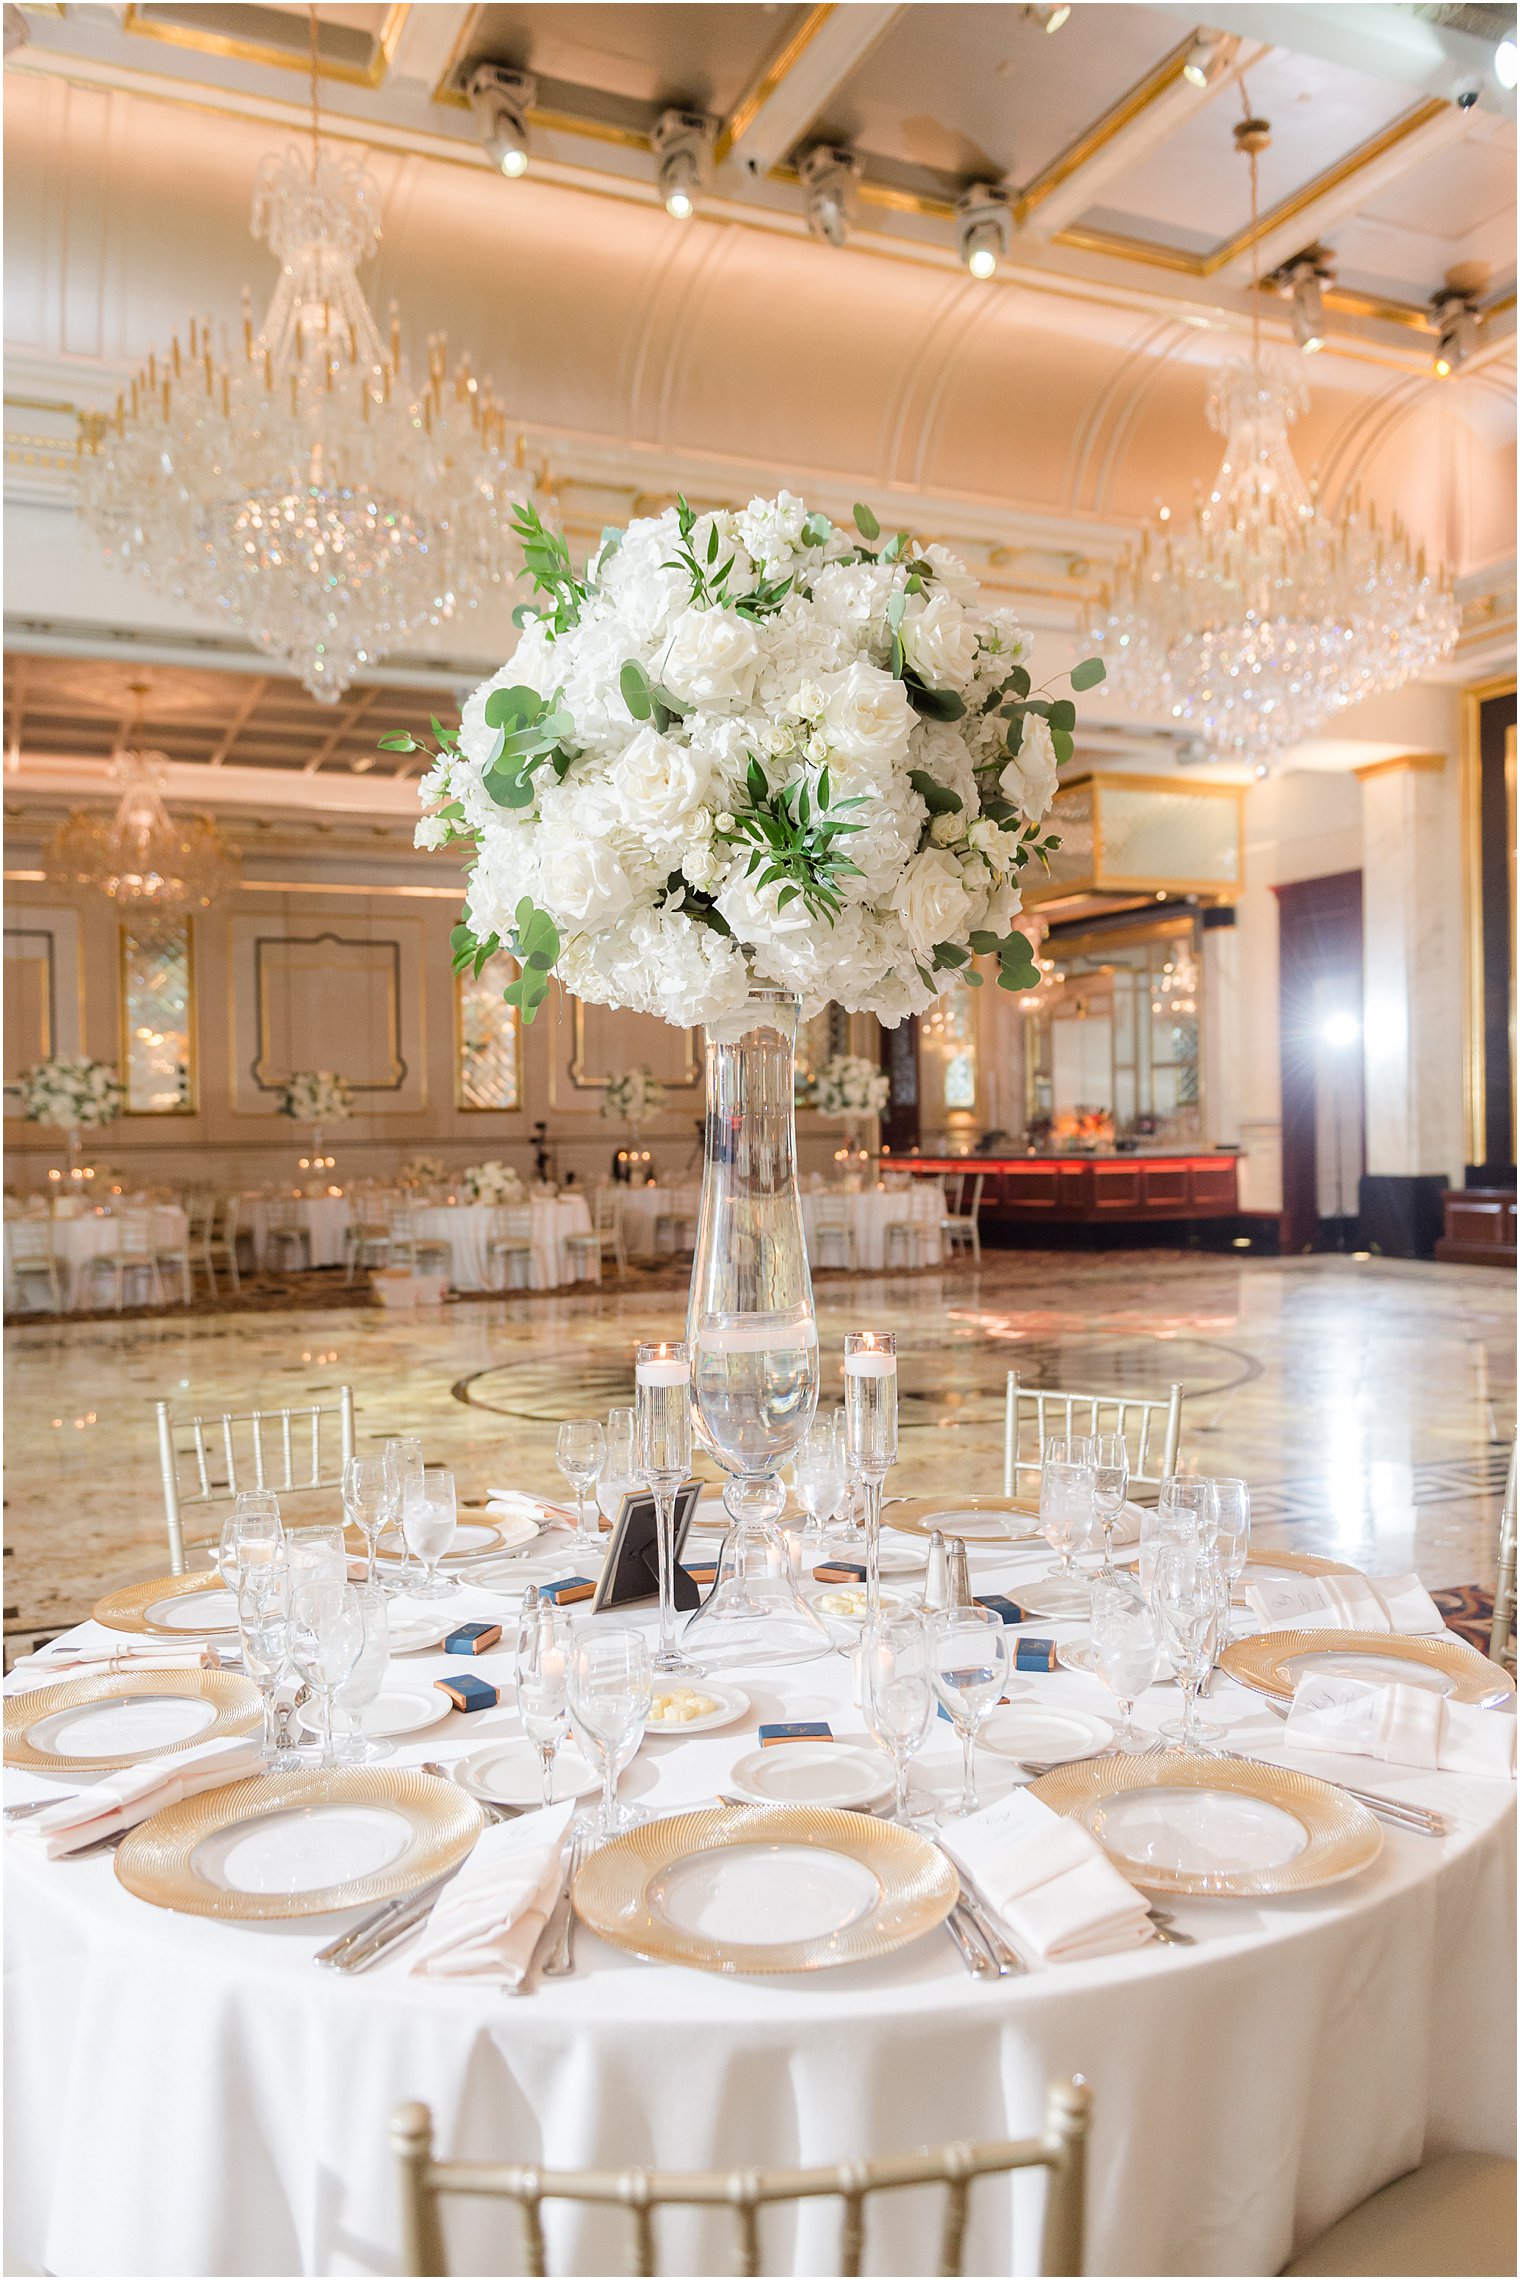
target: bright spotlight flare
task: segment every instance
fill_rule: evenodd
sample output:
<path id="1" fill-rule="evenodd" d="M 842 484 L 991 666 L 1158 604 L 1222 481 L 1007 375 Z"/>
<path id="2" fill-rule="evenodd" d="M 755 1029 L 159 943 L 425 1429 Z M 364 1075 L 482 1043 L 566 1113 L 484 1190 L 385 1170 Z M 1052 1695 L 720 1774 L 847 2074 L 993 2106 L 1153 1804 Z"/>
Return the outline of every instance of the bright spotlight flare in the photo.
<path id="1" fill-rule="evenodd" d="M 695 212 L 708 173 L 715 123 L 708 114 L 671 108 L 662 113 L 651 133 L 651 145 L 656 157 L 658 190 L 668 214 L 676 220 L 688 220 Z"/>
<path id="2" fill-rule="evenodd" d="M 1361 1035 L 1361 1024 L 1355 1015 L 1348 1011 L 1341 1010 L 1332 1013 L 1322 1022 L 1320 1034 L 1326 1044 L 1337 1050 L 1345 1049 L 1355 1044 Z"/>
<path id="3" fill-rule="evenodd" d="M 1514 34 L 1509 34 L 1497 44 L 1494 59 L 1494 74 L 1500 86 L 1507 90 L 1514 90 L 1520 80 L 1520 54 Z"/>
<path id="4" fill-rule="evenodd" d="M 995 276 L 1000 260 L 1007 256 L 1011 242 L 1011 202 L 1009 194 L 1000 184 L 972 184 L 956 202 L 959 253 L 970 274 L 980 281 Z"/>
<path id="5" fill-rule="evenodd" d="M 467 88 L 468 101 L 480 125 L 482 141 L 494 165 L 507 179 L 517 179 L 526 173 L 529 163 L 528 117 L 536 101 L 537 85 L 535 75 L 484 63 L 473 72 Z"/>

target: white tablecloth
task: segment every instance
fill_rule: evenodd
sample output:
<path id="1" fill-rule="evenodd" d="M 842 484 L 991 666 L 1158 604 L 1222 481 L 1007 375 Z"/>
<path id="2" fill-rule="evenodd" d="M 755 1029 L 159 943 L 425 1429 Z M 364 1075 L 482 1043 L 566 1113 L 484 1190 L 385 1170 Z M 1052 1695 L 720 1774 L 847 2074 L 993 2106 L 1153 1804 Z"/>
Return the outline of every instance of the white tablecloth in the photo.
<path id="1" fill-rule="evenodd" d="M 450 1287 L 466 1291 L 490 1288 L 486 1248 L 493 1223 L 495 1207 L 469 1204 L 425 1207 L 417 1211 L 412 1224 L 419 1235 L 448 1242 L 452 1256 Z M 585 1196 L 574 1194 L 557 1197 L 535 1196 L 531 1199 L 532 1288 L 552 1288 L 578 1279 L 576 1259 L 567 1246 L 569 1236 L 591 1232 L 591 1219 Z M 578 1262 L 583 1275 L 591 1274 L 587 1259 Z"/>
<path id="2" fill-rule="evenodd" d="M 621 1190 L 622 1219 L 625 1245 L 630 1257 L 651 1256 L 656 1253 L 656 1223 L 660 1214 L 673 1213 L 690 1218 L 695 1223 L 700 1190 L 694 1182 L 677 1186 L 629 1186 Z"/>
<path id="3" fill-rule="evenodd" d="M 109 1857 L 47 1865 L 10 1843 L 6 2244 L 20 2260 L 58 2275 L 382 2274 L 397 2268 L 396 2188 L 386 2130 L 398 2101 L 426 2099 L 445 2155 L 603 2167 L 816 2162 L 1035 2130 L 1047 2080 L 1081 2072 L 1094 2089 L 1086 2269 L 1098 2275 L 1265 2274 L 1375 2188 L 1441 2150 L 1513 2148 L 1514 1801 L 1512 1784 L 1318 1759 L 1315 1769 L 1441 1806 L 1455 1826 L 1443 1842 L 1388 1829 L 1380 1860 L 1349 1883 L 1289 1902 L 1174 1902 L 1197 1947 L 1141 1951 L 987 1984 L 968 1979 L 943 1933 L 874 1965 L 793 1978 L 728 1979 L 636 1962 L 580 1932 L 577 1976 L 523 1999 L 408 1976 L 407 1949 L 357 1979 L 317 1971 L 310 1957 L 352 1917 L 283 1926 L 223 1925 L 155 1910 L 117 1885 Z M 725 1733 L 645 1743 L 623 1793 L 659 1807 L 711 1799 L 762 1718 L 828 1716 L 842 1738 L 862 1733 L 843 1659 L 749 1681 L 751 1713 Z M 932 2268 L 938 2197 L 913 2195 L 876 2209 L 865 2270 L 913 2275 Z M 1033 2272 L 1036 2236 L 1026 2220 L 1010 2248 L 1011 2188 L 990 2181 L 974 2189 L 966 2269 L 981 2274 Z M 516 2272 L 516 2221 L 488 2205 L 463 2202 L 447 2218 L 455 2273 Z M 767 2231 L 766 2269 L 832 2270 L 837 2211 L 823 2208 Z M 550 2270 L 620 2271 L 623 2234 L 598 2220 L 550 2238 Z M 430 1729 L 397 1759 L 452 1758 L 517 1727 L 506 1707 Z M 680 2217 L 662 2226 L 662 2270 L 728 2270 L 727 2243 Z M 1282 1727 L 1250 1695 L 1221 1681 L 1211 1704 L 1256 1751 L 1279 1753 Z M 1019 1696 L 1105 1708 L 1097 1682 L 1063 1672 L 1015 1680 Z M 959 1750 L 940 1721 L 917 1770 L 950 1783 Z M 458 1613 L 502 1615 L 506 1600 L 461 1588 Z M 506 1644 L 469 1668 L 511 1688 Z M 1029 1569 L 973 1558 L 975 1588 Z M 982 1757 L 984 1798 L 1012 1779 L 1006 1761 Z M 1174 1690 L 1143 1700 L 1142 1723 L 1175 1713 Z M 7 1770 L 8 1798 L 47 1791 L 38 1777 Z M 406 1658 L 407 1674 L 437 1675 L 437 1656 Z"/>
<path id="4" fill-rule="evenodd" d="M 53 1220 L 54 1252 L 65 1310 L 73 1310 L 91 1296 L 86 1268 L 90 1259 L 115 1252 L 119 1220 L 114 1216 L 97 1216 L 93 1210 L 78 1217 Z M 178 1205 L 152 1206 L 154 1247 L 164 1251 L 183 1247 L 187 1232 L 186 1214 Z M 16 1302 L 11 1287 L 12 1222 L 6 1221 L 4 1232 L 5 1291 L 7 1308 Z M 171 1303 L 182 1296 L 178 1278 L 164 1277 L 164 1298 Z M 43 1294 L 43 1285 L 28 1277 L 28 1293 L 34 1302 Z M 128 1285 L 128 1303 L 139 1303 L 146 1294 L 140 1287 Z M 109 1282 L 96 1286 L 106 1294 L 98 1303 L 112 1304 Z"/>
<path id="5" fill-rule="evenodd" d="M 936 1184 L 918 1181 L 900 1190 L 872 1189 L 857 1193 L 807 1191 L 802 1196 L 804 1222 L 813 1264 L 842 1265 L 842 1249 L 837 1239 L 820 1247 L 817 1232 L 820 1213 L 846 1215 L 854 1236 L 855 1265 L 864 1272 L 907 1263 L 900 1245 L 889 1260 L 887 1248 L 889 1226 L 911 1222 L 915 1226 L 913 1261 L 922 1266 L 940 1264 L 943 1254 L 940 1221 L 943 1213 L 940 1192 Z"/>
<path id="6" fill-rule="evenodd" d="M 290 1204 L 255 1198 L 245 1205 L 243 1217 L 251 1235 L 255 1268 L 263 1270 L 268 1250 L 271 1214 L 293 1206 L 309 1235 L 309 1264 L 314 1268 L 343 1265 L 345 1256 L 345 1238 L 352 1214 L 347 1196 L 290 1199 Z"/>

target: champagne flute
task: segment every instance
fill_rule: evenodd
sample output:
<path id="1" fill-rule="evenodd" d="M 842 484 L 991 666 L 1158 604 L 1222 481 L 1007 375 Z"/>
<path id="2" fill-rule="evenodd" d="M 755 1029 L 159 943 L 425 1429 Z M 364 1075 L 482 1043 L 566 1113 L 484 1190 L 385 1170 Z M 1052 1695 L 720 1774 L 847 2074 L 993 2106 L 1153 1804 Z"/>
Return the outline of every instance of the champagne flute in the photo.
<path id="1" fill-rule="evenodd" d="M 1092 1584 L 1091 1633 L 1096 1673 L 1116 1701 L 1121 1715 L 1114 1746 L 1120 1752 L 1135 1751 L 1146 1745 L 1131 1722 L 1135 1702 L 1154 1680 L 1161 1648 L 1157 1614 L 1138 1585 L 1119 1575 L 1099 1574 Z"/>
<path id="2" fill-rule="evenodd" d="M 1248 1485 L 1243 1479 L 1215 1475 L 1207 1483 L 1214 1490 L 1215 1510 L 1215 1543 L 1220 1565 L 1232 1588 L 1238 1585 L 1248 1563 L 1250 1530 L 1250 1499 Z"/>
<path id="3" fill-rule="evenodd" d="M 615 1525 L 624 1497 L 639 1484 L 636 1463 L 636 1421 L 634 1408 L 618 1407 L 609 1411 L 605 1429 L 605 1458 L 596 1486 L 596 1500 L 599 1512 L 608 1529 Z M 602 1531 L 598 1530 L 592 1537 L 589 1547 L 600 1557 L 605 1549 Z"/>
<path id="4" fill-rule="evenodd" d="M 569 1676 L 572 1648 L 570 1618 L 529 1588 L 520 1620 L 516 1646 L 515 1677 L 517 1707 L 525 1734 L 538 1750 L 541 1762 L 542 1802 L 546 1807 L 554 1801 L 554 1761 L 567 1729 Z"/>
<path id="5" fill-rule="evenodd" d="M 847 1452 L 851 1468 L 864 1487 L 866 1499 L 866 1621 L 873 1624 L 880 1612 L 880 1512 L 883 1481 L 897 1455 L 897 1355 L 893 1333 L 849 1332 L 844 1339 L 845 1404 Z"/>
<path id="6" fill-rule="evenodd" d="M 1217 1499 L 1212 1479 L 1172 1475 L 1163 1481 L 1156 1507 L 1142 1513 L 1139 1571 L 1142 1588 L 1149 1593 L 1153 1587 L 1157 1550 L 1163 1542 L 1212 1544 L 1217 1526 Z"/>
<path id="7" fill-rule="evenodd" d="M 597 1532 L 587 1516 L 587 1495 L 596 1483 L 604 1465 L 606 1453 L 604 1430 L 599 1420 L 571 1420 L 560 1424 L 556 1440 L 556 1461 L 559 1469 L 575 1493 L 577 1504 L 577 1521 L 574 1542 L 578 1551 L 599 1543 Z"/>
<path id="8" fill-rule="evenodd" d="M 942 1821 L 975 1812 L 980 1807 L 974 1783 L 974 1752 L 976 1735 L 1002 1697 L 1009 1666 L 1008 1642 L 1001 1620 L 992 1610 L 971 1606 L 942 1611 L 929 1619 L 932 1684 L 961 1738 L 963 1755 L 962 1788 L 959 1800 L 945 1806 L 937 1817 Z"/>
<path id="9" fill-rule="evenodd" d="M 847 1485 L 848 1468 L 841 1412 L 820 1409 L 792 1459 L 793 1488 L 808 1517 L 805 1537 L 819 1539 L 826 1538 L 830 1522 L 834 1519 Z"/>
<path id="10" fill-rule="evenodd" d="M 891 1759 L 894 1772 L 893 1820 L 909 1824 L 907 1780 L 908 1764 L 926 1740 L 935 1711 L 927 1628 L 917 1611 L 882 1619 L 865 1633 L 862 1650 L 864 1708 L 872 1736 Z"/>
<path id="11" fill-rule="evenodd" d="M 437 1468 L 425 1468 L 420 1491 L 404 1506 L 403 1527 L 407 1548 L 423 1563 L 423 1582 L 410 1587 L 409 1597 L 435 1599 L 451 1595 L 456 1585 L 437 1575 L 437 1565 L 452 1544 L 457 1528 L 456 1490 L 453 1473 Z"/>
<path id="12" fill-rule="evenodd" d="M 341 1764 L 364 1764 L 388 1757 L 394 1753 L 395 1743 L 387 1739 L 372 1739 L 363 1733 L 362 1716 L 379 1695 L 391 1660 L 386 1595 L 379 1583 L 368 1583 L 350 1588 L 349 1595 L 358 1612 L 361 1629 L 361 1647 L 349 1673 L 335 1691 L 335 1702 L 348 1718 L 350 1732 L 334 1753 Z"/>
<path id="13" fill-rule="evenodd" d="M 653 1665 L 659 1673 L 694 1673 L 695 1667 L 676 1645 L 674 1513 L 676 1496 L 691 1470 L 691 1359 L 688 1344 L 663 1342 L 638 1346 L 635 1371 L 638 1466 L 655 1500 L 659 1595 L 659 1645 Z"/>
<path id="14" fill-rule="evenodd" d="M 364 1538 L 367 1555 L 365 1583 L 372 1586 L 377 1580 L 377 1548 L 380 1534 L 397 1519 L 400 1505 L 400 1481 L 396 1466 L 388 1451 L 377 1456 L 353 1457 L 345 1462 L 342 1479 L 342 1494 L 346 1515 Z"/>
<path id="15" fill-rule="evenodd" d="M 644 1820 L 642 1811 L 617 1804 L 616 1787 L 620 1764 L 630 1761 L 643 1737 L 652 1698 L 652 1665 L 647 1641 L 642 1634 L 619 1628 L 584 1634 L 574 1643 L 569 1671 L 569 1707 L 577 1736 L 585 1742 L 603 1772 L 603 1797 L 592 1827 L 597 1835 L 606 1839 Z"/>
<path id="16" fill-rule="evenodd" d="M 1102 1532 L 1104 1550 L 1103 1573 L 1113 1574 L 1113 1534 L 1126 1502 L 1129 1476 L 1129 1454 L 1124 1435 L 1117 1434 L 1092 1436 L 1092 1510 Z"/>

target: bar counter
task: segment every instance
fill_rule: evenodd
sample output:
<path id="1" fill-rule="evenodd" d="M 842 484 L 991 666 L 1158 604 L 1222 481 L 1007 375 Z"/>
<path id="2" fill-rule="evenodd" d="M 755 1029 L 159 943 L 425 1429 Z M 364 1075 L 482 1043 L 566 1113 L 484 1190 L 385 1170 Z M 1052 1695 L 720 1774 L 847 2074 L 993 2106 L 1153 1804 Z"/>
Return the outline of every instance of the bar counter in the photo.
<path id="1" fill-rule="evenodd" d="M 1042 1224 L 1092 1227 L 1101 1224 L 1226 1219 L 1239 1214 L 1236 1153 L 1201 1150 L 1126 1154 L 1071 1155 L 1057 1153 L 946 1157 L 892 1157 L 888 1168 L 926 1176 L 984 1174 L 980 1219 L 984 1232 L 1002 1226 L 1026 1228 Z"/>

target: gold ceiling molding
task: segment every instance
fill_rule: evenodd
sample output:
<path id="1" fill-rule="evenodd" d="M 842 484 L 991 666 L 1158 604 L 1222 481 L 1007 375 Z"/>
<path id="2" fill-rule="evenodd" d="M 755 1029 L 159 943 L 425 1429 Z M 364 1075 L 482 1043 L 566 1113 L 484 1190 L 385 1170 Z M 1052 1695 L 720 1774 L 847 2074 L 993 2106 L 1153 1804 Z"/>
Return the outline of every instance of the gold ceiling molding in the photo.
<path id="1" fill-rule="evenodd" d="M 735 144 L 791 74 L 826 23 L 834 16 L 837 7 L 831 1 L 810 8 L 800 25 L 765 64 L 720 127 L 714 146 L 714 163 L 721 164 Z"/>
<path id="2" fill-rule="evenodd" d="M 241 38 L 180 22 L 146 17 L 140 5 L 128 4 L 123 12 L 122 27 L 125 32 L 229 59 L 308 73 L 311 65 L 304 44 L 299 51 L 268 40 Z M 317 76 L 375 89 L 384 83 L 400 36 L 410 12 L 410 0 L 398 0 L 389 8 L 374 42 L 374 53 L 368 65 L 344 64 L 318 54 Z"/>
<path id="3" fill-rule="evenodd" d="M 1351 773 L 1359 781 L 1366 782 L 1386 775 L 1405 771 L 1439 773 L 1445 768 L 1445 755 L 1438 752 L 1415 752 L 1385 758 L 1353 767 Z"/>
<path id="4" fill-rule="evenodd" d="M 1157 64 L 1155 68 L 1058 155 L 1018 194 L 1015 204 L 1016 220 L 1022 221 L 1057 188 L 1097 156 L 1119 133 L 1147 110 L 1181 78 L 1187 57 L 1198 35 L 1195 30 Z"/>

